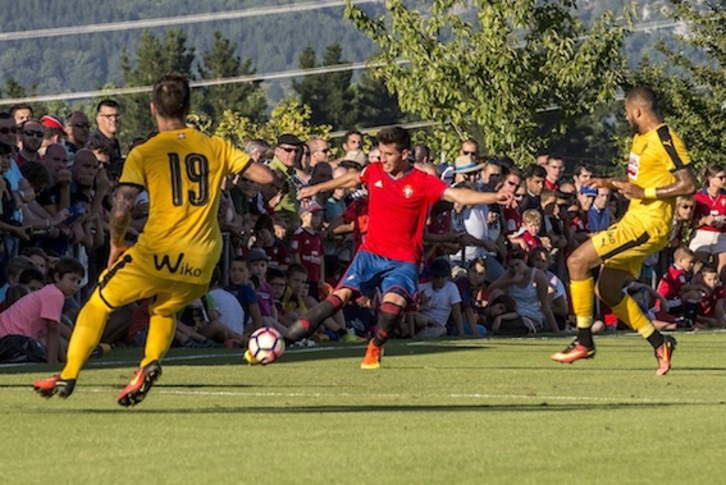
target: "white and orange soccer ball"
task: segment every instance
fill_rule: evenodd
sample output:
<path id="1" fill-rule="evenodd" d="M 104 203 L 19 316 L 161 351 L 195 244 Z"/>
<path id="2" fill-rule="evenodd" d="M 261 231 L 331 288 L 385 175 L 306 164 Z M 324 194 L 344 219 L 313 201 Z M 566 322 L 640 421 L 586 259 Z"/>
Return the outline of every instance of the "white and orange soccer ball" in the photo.
<path id="1" fill-rule="evenodd" d="M 260 365 L 266 365 L 275 361 L 282 356 L 285 350 L 285 343 L 281 334 L 273 328 L 261 328 L 252 333 L 249 339 L 248 348 L 250 356 Z"/>

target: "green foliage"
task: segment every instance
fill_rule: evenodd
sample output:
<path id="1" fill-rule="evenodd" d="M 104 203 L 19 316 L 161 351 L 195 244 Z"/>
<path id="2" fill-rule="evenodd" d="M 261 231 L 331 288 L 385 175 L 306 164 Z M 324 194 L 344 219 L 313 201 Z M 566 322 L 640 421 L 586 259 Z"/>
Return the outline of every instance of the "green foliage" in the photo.
<path id="1" fill-rule="evenodd" d="M 316 124 L 329 124 L 338 129 L 347 129 L 354 125 L 357 119 L 357 112 L 354 101 L 354 93 L 351 87 L 352 71 L 343 71 L 323 74 L 306 76 L 301 80 L 292 82 L 293 88 L 302 102 L 311 107 L 311 123 Z M 347 63 L 342 57 L 342 50 L 340 44 L 334 43 L 326 48 L 321 64 L 317 62 L 315 51 L 311 46 L 306 47 L 301 54 L 299 60 L 299 68 L 308 69 L 323 66 L 330 66 Z"/>
<path id="2" fill-rule="evenodd" d="M 660 107 L 666 121 L 673 126 L 687 145 L 695 167 L 700 168 L 710 164 L 726 164 L 724 149 L 726 145 L 726 28 L 726 10 L 716 2 L 697 2 L 685 0 L 670 0 L 672 19 L 687 22 L 687 33 L 678 35 L 679 44 L 672 47 L 660 42 L 656 48 L 665 56 L 666 62 L 662 64 L 651 64 L 647 58 L 633 74 L 632 82 L 651 85 L 660 96 Z M 697 50 L 706 57 L 705 62 L 696 62 L 688 53 Z"/>
<path id="3" fill-rule="evenodd" d="M 329 125 L 315 125 L 311 123 L 311 108 L 293 97 L 289 97 L 280 102 L 272 111 L 269 121 L 257 123 L 235 111 L 229 110 L 224 111 L 217 127 L 215 134 L 227 139 L 239 146 L 243 146 L 250 139 L 258 138 L 273 141 L 282 133 L 293 133 L 304 139 L 316 135 L 326 138 L 331 129 Z"/>
<path id="4" fill-rule="evenodd" d="M 240 115 L 256 122 L 262 121 L 265 117 L 266 101 L 265 93 L 260 86 L 261 82 L 257 81 L 252 83 L 240 83 L 206 87 L 194 91 L 196 111 L 204 112 L 213 120 L 217 120 L 225 110 L 230 109 L 237 111 Z M 200 79 L 212 79 L 236 77 L 255 74 L 255 70 L 252 67 L 252 60 L 248 59 L 243 62 L 236 53 L 238 45 L 223 37 L 220 31 L 214 31 L 214 43 L 211 49 L 204 54 L 203 63 L 199 68 Z"/>
<path id="5" fill-rule="evenodd" d="M 122 71 L 126 86 L 152 86 L 161 75 L 170 72 L 178 72 L 186 75 L 192 80 L 191 67 L 195 57 L 193 48 L 187 47 L 187 37 L 183 30 L 168 30 L 161 40 L 156 37 L 148 30 L 142 34 L 134 63 L 124 48 L 122 55 Z M 125 143 L 137 136 L 143 136 L 154 131 L 155 127 L 149 112 L 149 93 L 142 93 L 125 96 L 118 100 L 122 107 L 123 119 L 121 126 L 121 138 Z"/>
<path id="6" fill-rule="evenodd" d="M 389 16 L 372 18 L 351 0 L 347 0 L 345 16 L 360 30 L 368 34 L 381 51 L 370 60 L 383 66 L 373 70 L 373 75 L 384 80 L 389 90 L 397 94 L 402 109 L 423 119 L 437 121 L 442 147 L 451 150 L 465 137 L 473 136 L 482 141 L 485 149 L 492 153 L 505 153 L 521 161 L 528 161 L 535 149 L 562 134 L 575 116 L 589 112 L 614 97 L 622 78 L 621 45 L 630 28 L 630 12 L 617 19 L 610 11 L 598 19 L 587 32 L 574 15 L 574 1 L 499 0 L 434 0 L 427 10 L 408 8 L 402 0 L 387 0 L 386 5 Z M 540 133 L 540 113 L 558 107 L 549 132 Z"/>

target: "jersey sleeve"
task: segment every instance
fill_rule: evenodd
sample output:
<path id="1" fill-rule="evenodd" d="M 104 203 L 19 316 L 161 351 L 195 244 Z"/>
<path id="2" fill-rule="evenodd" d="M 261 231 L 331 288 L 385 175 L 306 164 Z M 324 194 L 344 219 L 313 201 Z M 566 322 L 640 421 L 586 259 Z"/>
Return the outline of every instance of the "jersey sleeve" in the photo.
<path id="1" fill-rule="evenodd" d="M 141 150 L 137 149 L 133 149 L 128 155 L 123 165 L 122 173 L 119 180 L 119 184 L 128 184 L 146 187 L 146 181 L 143 169 Z"/>
<path id="2" fill-rule="evenodd" d="M 224 160 L 227 165 L 228 173 L 239 173 L 244 171 L 251 162 L 250 156 L 227 141 L 219 137 L 214 136 L 213 139 L 218 146 L 218 150 L 220 151 L 220 160 Z"/>
<path id="3" fill-rule="evenodd" d="M 444 182 L 438 178 L 428 174 L 427 173 L 424 179 L 424 184 L 426 191 L 428 197 L 431 202 L 435 202 L 441 200 L 443 193 L 449 186 Z"/>
<path id="4" fill-rule="evenodd" d="M 684 144 L 680 138 L 669 129 L 667 125 L 662 125 L 657 131 L 657 133 L 663 148 L 666 154 L 666 161 L 668 170 L 673 171 L 681 169 L 690 164 L 691 162 L 689 155 Z"/>

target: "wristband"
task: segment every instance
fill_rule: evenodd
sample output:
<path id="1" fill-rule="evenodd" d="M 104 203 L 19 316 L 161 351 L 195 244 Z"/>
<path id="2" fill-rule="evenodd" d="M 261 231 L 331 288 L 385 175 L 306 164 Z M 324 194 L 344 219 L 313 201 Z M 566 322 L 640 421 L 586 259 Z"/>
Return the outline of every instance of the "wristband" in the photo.
<path id="1" fill-rule="evenodd" d="M 647 187 L 649 188 L 644 189 L 644 198 L 647 199 L 657 199 L 656 188 L 654 187 Z"/>

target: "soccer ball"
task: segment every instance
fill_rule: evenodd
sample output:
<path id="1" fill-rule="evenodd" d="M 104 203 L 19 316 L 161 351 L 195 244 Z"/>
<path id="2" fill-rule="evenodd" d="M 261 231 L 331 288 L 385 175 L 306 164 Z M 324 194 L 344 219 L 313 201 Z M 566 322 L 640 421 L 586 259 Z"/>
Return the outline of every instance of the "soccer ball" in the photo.
<path id="1" fill-rule="evenodd" d="M 282 356 L 285 350 L 285 343 L 281 334 L 273 328 L 261 328 L 252 333 L 249 339 L 248 345 L 248 349 L 251 355 L 259 364 L 264 365 L 270 364 Z"/>

